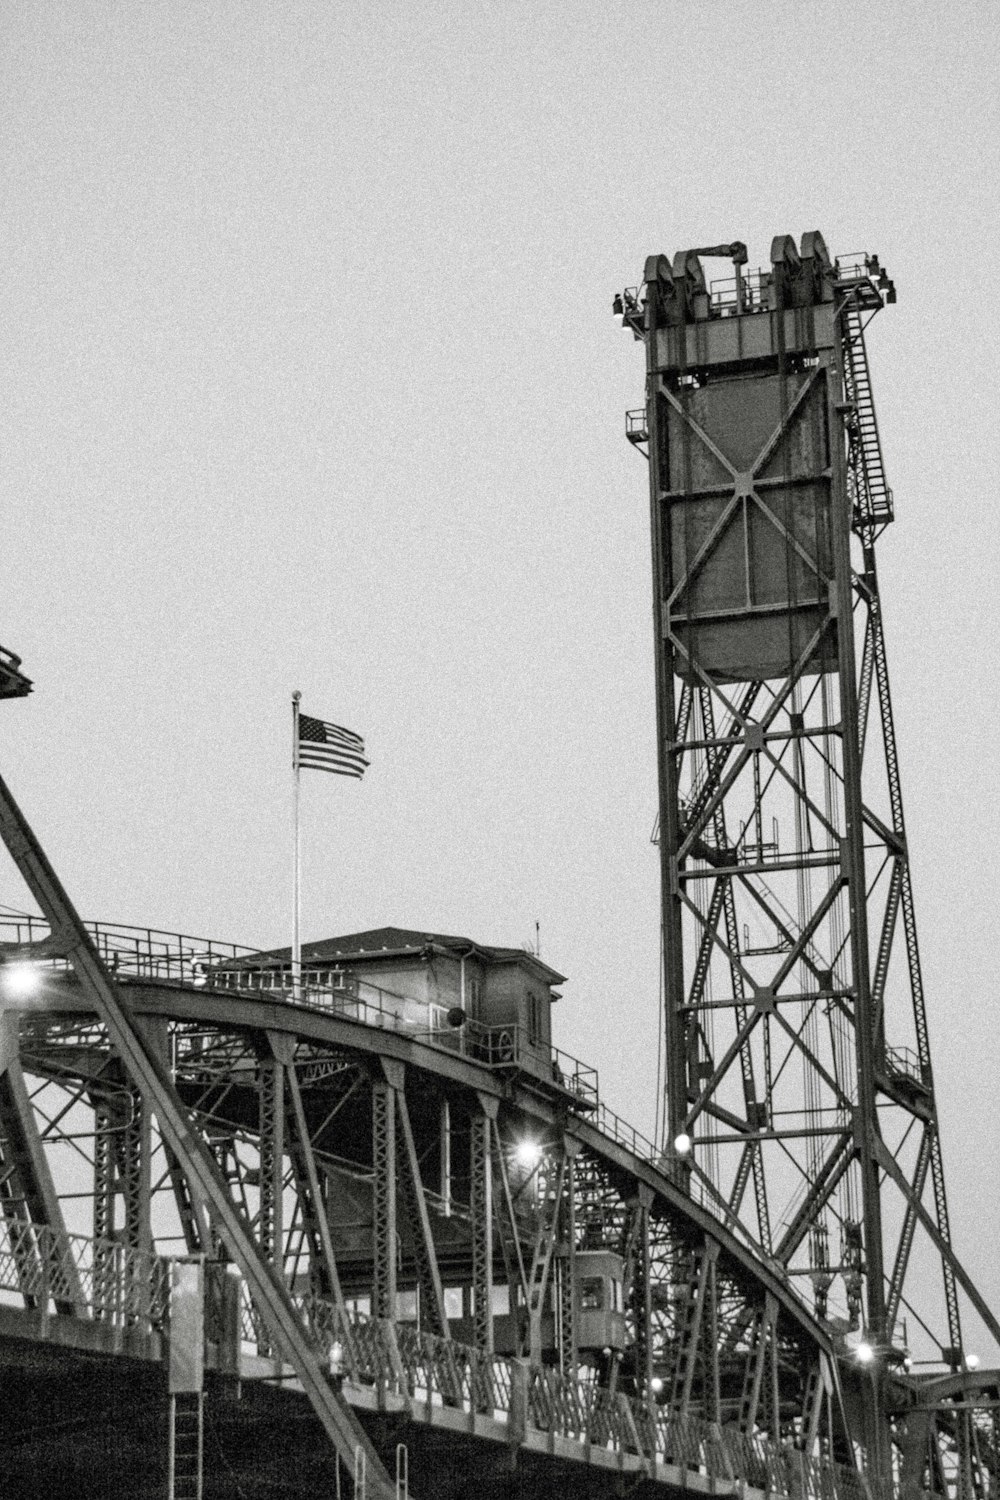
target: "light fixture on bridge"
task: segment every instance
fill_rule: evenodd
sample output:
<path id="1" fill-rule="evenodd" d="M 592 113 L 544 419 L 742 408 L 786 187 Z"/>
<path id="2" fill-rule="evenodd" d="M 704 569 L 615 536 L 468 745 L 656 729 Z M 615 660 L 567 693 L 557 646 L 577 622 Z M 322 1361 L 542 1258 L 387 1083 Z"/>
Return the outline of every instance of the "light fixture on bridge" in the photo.
<path id="1" fill-rule="evenodd" d="M 874 1362 L 876 1355 L 876 1351 L 874 1346 L 866 1340 L 861 1340 L 857 1345 L 855 1349 L 855 1357 L 858 1362 L 863 1365 L 869 1365 Z"/>
<path id="2" fill-rule="evenodd" d="M 979 1356 L 974 1353 L 969 1353 L 964 1356 L 964 1362 L 967 1369 L 973 1371 L 979 1368 L 981 1362 Z"/>
<path id="3" fill-rule="evenodd" d="M 526 1170 L 533 1171 L 539 1164 L 542 1157 L 542 1148 L 538 1141 L 525 1137 L 516 1143 L 514 1153 L 517 1164 Z"/>
<path id="4" fill-rule="evenodd" d="M 615 294 L 613 301 L 613 316 L 620 327 L 624 321 L 624 306 L 621 294 Z"/>
<path id="5" fill-rule="evenodd" d="M 40 987 L 41 975 L 36 965 L 23 961 L 4 965 L 0 972 L 0 987 L 7 996 L 14 999 L 23 999 L 35 994 Z"/>
<path id="6" fill-rule="evenodd" d="M 659 1395 L 663 1390 L 664 1386 L 664 1382 L 662 1378 L 658 1376 L 654 1376 L 650 1382 L 650 1390 L 655 1395 Z"/>
<path id="7" fill-rule="evenodd" d="M 673 1144 L 675 1152 L 680 1156 L 686 1156 L 690 1153 L 692 1146 L 692 1140 L 690 1136 L 687 1132 L 682 1131 L 675 1138 Z"/>

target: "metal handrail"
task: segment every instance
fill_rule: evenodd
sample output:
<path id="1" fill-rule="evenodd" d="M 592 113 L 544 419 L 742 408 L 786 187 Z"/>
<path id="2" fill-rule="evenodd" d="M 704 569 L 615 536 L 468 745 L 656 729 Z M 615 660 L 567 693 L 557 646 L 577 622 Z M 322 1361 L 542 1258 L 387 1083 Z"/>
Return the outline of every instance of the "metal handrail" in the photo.
<path id="1" fill-rule="evenodd" d="M 681 1417 L 667 1408 L 606 1391 L 587 1371 L 574 1378 L 433 1335 L 413 1325 L 348 1313 L 325 1299 L 299 1295 L 293 1298 L 305 1331 L 335 1377 L 394 1391 L 430 1406 L 444 1405 L 510 1423 L 516 1406 L 514 1388 L 521 1384 L 526 1425 L 583 1444 L 666 1463 L 715 1478 L 739 1478 L 774 1495 L 807 1496 L 812 1500 L 862 1500 L 865 1485 L 859 1473 L 826 1459 L 774 1444 L 761 1434 L 743 1435 L 693 1416 Z M 119 1242 L 66 1234 L 46 1226 L 0 1219 L 0 1293 L 15 1293 L 48 1317 L 50 1303 L 74 1302 L 78 1316 L 122 1328 L 167 1332 L 170 1313 L 170 1259 L 128 1248 Z M 243 1284 L 241 1291 L 240 1341 L 269 1353 L 264 1327 Z"/>
<path id="2" fill-rule="evenodd" d="M 75 1303 L 81 1298 L 88 1317 L 118 1327 L 137 1325 L 147 1331 L 166 1329 L 169 1317 L 169 1261 L 153 1253 L 131 1248 L 116 1240 L 83 1237 L 24 1220 L 0 1219 L 0 1293 L 18 1294 L 48 1316 L 50 1303 Z"/>
<path id="3" fill-rule="evenodd" d="M 865 1482 L 857 1471 L 821 1456 L 809 1456 L 794 1447 L 776 1445 L 762 1433 L 744 1434 L 693 1415 L 682 1417 L 664 1406 L 609 1392 L 586 1369 L 575 1377 L 504 1356 L 489 1354 L 422 1330 L 412 1324 L 394 1324 L 355 1312 L 346 1316 L 321 1298 L 297 1299 L 320 1356 L 328 1359 L 334 1347 L 337 1366 L 355 1384 L 382 1387 L 429 1408 L 447 1406 L 473 1414 L 487 1414 L 503 1424 L 514 1420 L 514 1389 L 520 1384 L 527 1427 L 585 1445 L 666 1463 L 715 1479 L 739 1479 L 770 1494 L 821 1500 L 865 1500 Z M 244 1318 L 244 1337 L 253 1342 L 256 1324 L 252 1316 Z"/>
<path id="4" fill-rule="evenodd" d="M 208 972 L 215 966 L 257 956 L 260 950 L 167 931 L 89 920 L 84 925 L 102 960 L 113 974 L 175 983 L 204 984 Z M 49 925 L 45 918 L 15 913 L 0 913 L 0 944 L 21 947 L 42 943 L 51 936 Z M 57 967 L 66 968 L 66 960 L 56 955 L 45 960 Z"/>

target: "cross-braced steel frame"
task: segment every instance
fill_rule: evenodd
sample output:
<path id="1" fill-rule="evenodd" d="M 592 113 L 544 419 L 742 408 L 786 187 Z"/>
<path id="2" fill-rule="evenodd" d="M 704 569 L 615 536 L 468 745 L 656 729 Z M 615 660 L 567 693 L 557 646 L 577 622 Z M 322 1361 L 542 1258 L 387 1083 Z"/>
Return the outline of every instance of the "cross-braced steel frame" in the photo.
<path id="1" fill-rule="evenodd" d="M 651 495 L 664 983 L 664 1148 L 677 1179 L 751 1233 L 764 1255 L 810 1286 L 816 1314 L 842 1335 L 858 1329 L 875 1353 L 876 1416 L 868 1436 L 875 1472 L 887 1473 L 884 1367 L 905 1357 L 903 1318 L 912 1344 L 930 1322 L 934 1342 L 956 1369 L 963 1364 L 958 1285 L 1000 1341 L 998 1324 L 952 1251 L 876 561 L 876 543 L 892 516 L 872 396 L 863 329 L 883 302 L 864 258 L 833 266 L 816 234 L 798 252 L 786 237 L 776 239 L 770 269 L 748 278 L 738 255 L 735 282 L 711 293 L 695 252 L 648 261 L 644 294 L 625 293 L 626 321 L 647 350 L 646 410 L 630 415 L 629 437 L 648 457 Z M 912 1255 L 919 1225 L 939 1266 L 944 1302 L 935 1320 L 923 1282 L 914 1300 Z"/>

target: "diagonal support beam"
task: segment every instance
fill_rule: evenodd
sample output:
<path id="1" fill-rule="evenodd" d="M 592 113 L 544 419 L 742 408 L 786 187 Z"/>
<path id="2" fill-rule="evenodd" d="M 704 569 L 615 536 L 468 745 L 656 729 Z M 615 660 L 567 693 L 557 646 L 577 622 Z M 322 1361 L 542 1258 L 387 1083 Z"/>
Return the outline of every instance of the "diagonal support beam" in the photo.
<path id="1" fill-rule="evenodd" d="M 805 1237 L 821 1206 L 826 1202 L 849 1167 L 854 1156 L 854 1144 L 852 1132 L 846 1129 L 836 1140 L 831 1151 L 815 1176 L 806 1196 L 778 1244 L 774 1248 L 775 1258 L 786 1266 Z"/>
<path id="2" fill-rule="evenodd" d="M 422 1313 L 431 1325 L 431 1331 L 443 1338 L 450 1337 L 443 1287 L 404 1087 L 399 1086 L 396 1091 L 396 1106 L 399 1129 L 397 1133 L 397 1149 L 402 1170 L 400 1174 L 403 1201 L 409 1221 L 420 1287 Z"/>
<path id="3" fill-rule="evenodd" d="M 0 778 L 0 836 L 51 927 L 67 933 L 67 955 L 83 991 L 103 1023 L 130 1077 L 153 1107 L 161 1129 L 195 1191 L 205 1201 L 264 1318 L 294 1370 L 329 1440 L 347 1465 L 353 1466 L 358 1449 L 366 1456 L 370 1500 L 395 1500 L 396 1489 L 360 1422 L 330 1384 L 284 1285 L 261 1254 L 248 1224 L 231 1200 L 225 1182 L 204 1142 L 194 1130 L 166 1067 L 145 1040 L 123 995 L 107 973 L 86 930 L 5 782 Z"/>
<path id="4" fill-rule="evenodd" d="M 912 1204 L 914 1211 L 947 1265 L 995 1340 L 1000 1344 L 1000 1323 L 986 1303 L 932 1217 L 914 1195 L 910 1183 L 892 1155 L 880 1138 L 875 1137 L 874 1154 L 877 1165 L 893 1180 L 903 1194 L 908 1206 Z"/>
<path id="5" fill-rule="evenodd" d="M 323 1194 L 302 1098 L 301 1089 L 293 1062 L 284 1065 L 285 1084 L 294 1126 L 294 1139 L 289 1142 L 289 1149 L 297 1158 L 310 1195 L 315 1232 L 318 1237 L 324 1276 L 342 1319 L 347 1327 L 347 1314 Z"/>
<path id="6" fill-rule="evenodd" d="M 16 1175 L 21 1185 L 27 1210 L 34 1224 L 48 1226 L 55 1234 L 57 1242 L 67 1247 L 58 1279 L 67 1294 L 55 1300 L 59 1312 L 81 1317 L 86 1315 L 86 1300 L 72 1259 L 68 1252 L 69 1243 L 58 1196 L 55 1189 L 20 1066 L 16 1016 L 0 1014 L 0 1132 L 13 1159 Z"/>

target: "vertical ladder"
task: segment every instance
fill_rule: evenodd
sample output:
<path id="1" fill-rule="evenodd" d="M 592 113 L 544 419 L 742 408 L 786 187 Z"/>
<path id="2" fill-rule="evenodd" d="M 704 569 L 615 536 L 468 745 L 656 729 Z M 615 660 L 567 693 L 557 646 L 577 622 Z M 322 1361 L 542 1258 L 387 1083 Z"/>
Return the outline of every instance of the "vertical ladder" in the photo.
<path id="1" fill-rule="evenodd" d="M 169 1461 L 168 1494 L 169 1500 L 203 1500 L 203 1394 L 199 1392 L 171 1395 L 169 1413 Z"/>

